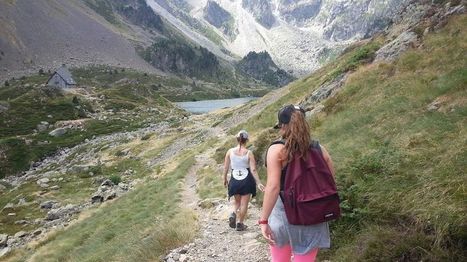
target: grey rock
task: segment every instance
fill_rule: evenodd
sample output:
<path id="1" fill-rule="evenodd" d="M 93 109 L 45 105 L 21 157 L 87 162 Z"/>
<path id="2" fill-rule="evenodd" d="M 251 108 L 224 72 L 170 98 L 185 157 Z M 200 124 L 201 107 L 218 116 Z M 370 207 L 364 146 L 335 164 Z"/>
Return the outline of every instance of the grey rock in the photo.
<path id="1" fill-rule="evenodd" d="M 9 252 L 10 252 L 11 248 L 9 247 L 3 247 L 5 248 L 0 248 L 0 258 L 4 256 Z"/>
<path id="2" fill-rule="evenodd" d="M 48 134 L 55 137 L 58 137 L 64 135 L 67 131 L 66 129 L 62 128 L 59 128 L 55 129 Z"/>
<path id="3" fill-rule="evenodd" d="M 439 101 L 436 101 L 432 102 L 429 106 L 428 104 L 427 110 L 431 112 L 438 111 L 439 107 L 440 109 L 441 103 Z"/>
<path id="4" fill-rule="evenodd" d="M 114 186 L 114 183 L 109 179 L 104 180 L 101 184 L 101 187 L 106 186 Z"/>
<path id="5" fill-rule="evenodd" d="M 12 203 L 9 203 L 5 205 L 2 210 L 14 208 L 16 206 Z"/>
<path id="6" fill-rule="evenodd" d="M 56 185 L 53 186 L 49 188 L 52 190 L 59 190 L 60 188 L 60 186 Z"/>
<path id="7" fill-rule="evenodd" d="M 6 234 L 0 234 L 0 247 L 3 247 L 7 245 L 7 241 L 9 236 Z"/>
<path id="8" fill-rule="evenodd" d="M 48 129 L 49 125 L 49 123 L 45 121 L 42 121 L 41 123 L 36 126 L 36 128 L 38 132 L 42 132 Z"/>
<path id="9" fill-rule="evenodd" d="M 42 234 L 43 230 L 43 228 L 39 228 L 33 231 L 33 235 L 36 236 Z"/>
<path id="10" fill-rule="evenodd" d="M 9 213 L 6 215 L 11 217 L 13 216 L 16 216 L 16 213 Z"/>
<path id="11" fill-rule="evenodd" d="M 28 233 L 24 231 L 20 231 L 18 232 L 13 236 L 16 238 L 22 238 L 28 235 Z"/>
<path id="12" fill-rule="evenodd" d="M 18 202 L 17 206 L 22 206 L 27 204 L 26 199 L 24 198 L 20 198 Z"/>
<path id="13" fill-rule="evenodd" d="M 26 220 L 17 220 L 19 221 L 15 221 L 14 224 L 17 225 L 24 225 L 28 223 L 28 221 Z"/>
<path id="14" fill-rule="evenodd" d="M 51 209 L 55 206 L 54 205 L 58 203 L 57 201 L 51 200 L 47 200 L 49 201 L 45 201 L 40 204 L 40 208 L 43 209 Z"/>
<path id="15" fill-rule="evenodd" d="M 68 204 L 67 206 L 50 210 L 47 214 L 46 220 L 50 220 L 48 221 L 59 219 L 65 217 L 67 217 L 80 212 L 79 208 L 78 207 L 71 204 Z"/>
<path id="16" fill-rule="evenodd" d="M 50 183 L 48 182 L 50 181 L 49 178 L 42 178 L 38 180 L 37 179 L 37 183 L 38 185 Z"/>
<path id="17" fill-rule="evenodd" d="M 380 61 L 384 60 L 389 61 L 393 61 L 400 56 L 400 54 L 409 48 L 414 46 L 418 43 L 418 39 L 417 35 L 413 32 L 404 32 L 397 37 L 396 39 L 382 47 L 376 52 L 376 56 L 375 61 Z"/>

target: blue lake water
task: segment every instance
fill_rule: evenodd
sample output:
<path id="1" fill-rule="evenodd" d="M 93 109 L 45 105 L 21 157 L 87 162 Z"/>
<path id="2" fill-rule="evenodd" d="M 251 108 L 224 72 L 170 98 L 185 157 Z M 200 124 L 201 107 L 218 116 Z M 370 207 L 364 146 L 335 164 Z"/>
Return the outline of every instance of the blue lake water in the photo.
<path id="1" fill-rule="evenodd" d="M 210 100 L 205 100 L 190 102 L 176 102 L 175 104 L 184 109 L 193 113 L 198 114 L 206 113 L 223 108 L 231 107 L 243 104 L 248 102 L 252 100 L 259 99 L 256 97 L 247 97 L 243 98 L 226 99 Z"/>

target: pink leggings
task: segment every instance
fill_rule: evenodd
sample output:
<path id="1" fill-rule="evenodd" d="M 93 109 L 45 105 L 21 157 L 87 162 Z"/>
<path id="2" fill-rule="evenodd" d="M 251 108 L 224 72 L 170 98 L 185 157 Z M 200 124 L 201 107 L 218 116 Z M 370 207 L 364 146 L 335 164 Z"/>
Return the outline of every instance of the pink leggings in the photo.
<path id="1" fill-rule="evenodd" d="M 270 245 L 271 254 L 272 258 L 272 262 L 290 262 L 291 260 L 292 254 L 292 250 L 290 245 L 286 245 L 282 247 L 281 247 Z M 296 262 L 314 262 L 316 258 L 318 252 L 318 248 L 316 248 L 305 254 L 303 255 L 293 254 L 293 261 Z"/>

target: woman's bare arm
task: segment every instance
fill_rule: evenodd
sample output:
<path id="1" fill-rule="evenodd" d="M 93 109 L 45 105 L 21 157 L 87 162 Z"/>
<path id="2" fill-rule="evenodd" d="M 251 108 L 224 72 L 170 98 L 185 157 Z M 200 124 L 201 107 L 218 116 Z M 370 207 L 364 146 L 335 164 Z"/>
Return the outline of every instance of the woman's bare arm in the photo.
<path id="1" fill-rule="evenodd" d="M 332 160 L 329 154 L 326 149 L 322 146 L 321 145 L 322 154 L 323 152 L 323 157 L 327 164 L 333 176 L 335 176 L 335 171 Z"/>
<path id="2" fill-rule="evenodd" d="M 227 175 L 230 168 L 230 150 L 228 150 L 225 156 L 224 161 L 224 165 L 223 180 L 224 185 L 226 188 L 228 183 L 227 179 Z"/>

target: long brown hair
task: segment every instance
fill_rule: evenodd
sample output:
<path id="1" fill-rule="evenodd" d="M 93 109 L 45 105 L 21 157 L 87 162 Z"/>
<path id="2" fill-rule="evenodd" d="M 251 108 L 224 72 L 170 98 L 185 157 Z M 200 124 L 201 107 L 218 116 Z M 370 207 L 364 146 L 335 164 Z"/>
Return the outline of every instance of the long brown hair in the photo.
<path id="1" fill-rule="evenodd" d="M 310 127 L 305 119 L 305 115 L 298 110 L 294 110 L 296 111 L 292 112 L 291 118 L 289 123 L 283 126 L 284 130 L 283 139 L 285 139 L 285 156 L 287 156 L 287 162 L 291 161 L 294 155 L 301 157 L 305 157 L 307 154 L 309 146 L 311 141 L 310 134 Z"/>

